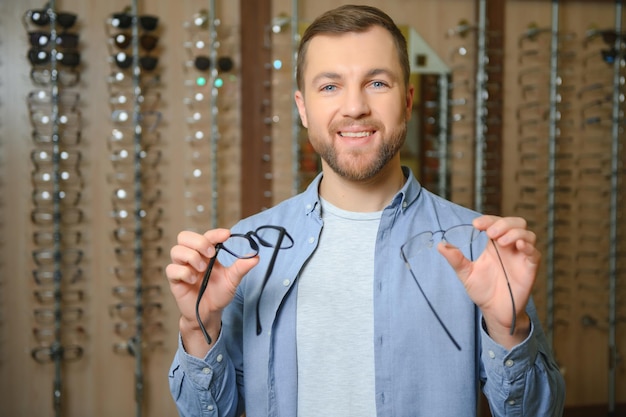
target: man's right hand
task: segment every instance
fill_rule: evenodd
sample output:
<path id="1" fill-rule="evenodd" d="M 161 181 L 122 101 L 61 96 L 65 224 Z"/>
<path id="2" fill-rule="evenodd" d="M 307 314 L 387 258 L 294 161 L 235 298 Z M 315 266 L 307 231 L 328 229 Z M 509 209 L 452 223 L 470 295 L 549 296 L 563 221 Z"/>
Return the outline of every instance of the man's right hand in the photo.
<path id="1" fill-rule="evenodd" d="M 215 255 L 215 246 L 226 241 L 230 235 L 230 231 L 226 229 L 214 229 L 202 234 L 186 231 L 180 232 L 177 238 L 177 244 L 170 250 L 171 263 L 166 267 L 165 271 L 171 290 L 181 314 L 179 325 L 185 349 L 189 354 L 198 357 L 204 357 L 209 349 L 197 322 L 195 310 L 196 302 L 202 280 L 210 259 Z M 208 285 L 200 304 L 199 311 L 206 329 L 214 343 L 217 339 L 220 332 L 222 311 L 233 299 L 237 287 L 245 274 L 258 263 L 258 257 L 248 259 L 239 259 L 227 268 L 216 261 L 213 267 Z"/>

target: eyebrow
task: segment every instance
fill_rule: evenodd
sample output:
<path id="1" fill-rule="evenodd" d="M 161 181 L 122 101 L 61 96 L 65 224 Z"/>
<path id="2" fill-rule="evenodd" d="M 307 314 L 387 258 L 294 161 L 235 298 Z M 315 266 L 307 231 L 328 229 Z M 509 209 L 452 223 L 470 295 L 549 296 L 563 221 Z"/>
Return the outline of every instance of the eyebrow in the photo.
<path id="1" fill-rule="evenodd" d="M 370 78 L 375 77 L 380 75 L 384 75 L 388 77 L 395 82 L 399 79 L 391 70 L 384 68 L 373 68 L 365 73 L 365 78 Z M 339 73 L 331 72 L 322 72 L 313 78 L 312 83 L 313 85 L 317 84 L 320 80 L 324 79 L 335 80 L 339 80 L 343 77 Z"/>

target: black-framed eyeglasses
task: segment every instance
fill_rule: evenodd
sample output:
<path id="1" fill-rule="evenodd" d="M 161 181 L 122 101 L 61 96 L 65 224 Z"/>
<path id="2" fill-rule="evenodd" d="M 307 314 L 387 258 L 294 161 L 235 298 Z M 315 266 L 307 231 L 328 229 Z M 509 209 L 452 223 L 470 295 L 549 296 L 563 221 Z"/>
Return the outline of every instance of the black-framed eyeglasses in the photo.
<path id="1" fill-rule="evenodd" d="M 128 29 L 132 27 L 133 21 L 133 15 L 126 12 L 120 13 L 113 13 L 108 20 L 108 24 L 113 28 L 118 29 Z M 139 25 L 143 30 L 148 31 L 152 31 L 156 29 L 159 20 L 157 16 L 151 15 L 141 15 L 137 16 Z"/>
<path id="2" fill-rule="evenodd" d="M 125 52 L 119 52 L 111 56 L 111 61 L 115 63 L 117 67 L 122 70 L 131 68 L 134 62 L 132 55 Z M 156 67 L 158 63 L 158 56 L 147 56 L 140 56 L 138 62 L 140 68 L 146 71 L 153 71 Z"/>
<path id="3" fill-rule="evenodd" d="M 274 249 L 263 280 L 259 297 L 256 304 L 257 336 L 262 330 L 259 311 L 261 296 L 268 280 L 271 275 L 278 254 L 278 250 L 291 248 L 294 243 L 293 239 L 282 226 L 266 225 L 244 234 L 232 234 L 226 242 L 222 243 L 218 243 L 215 247 L 215 255 L 210 259 L 209 264 L 205 272 L 199 291 L 196 304 L 196 316 L 197 320 L 206 342 L 210 345 L 212 341 L 206 329 L 200 316 L 199 309 L 200 303 L 206 290 L 211 272 L 217 258 L 218 253 L 223 250 L 235 258 L 240 259 L 249 259 L 255 257 L 259 252 L 260 248 L 257 242 L 265 247 Z"/>
<path id="4" fill-rule="evenodd" d="M 23 16 L 22 22 L 25 28 L 28 28 L 30 23 L 38 27 L 48 26 L 50 22 L 49 5 L 46 5 L 45 8 L 39 9 L 28 9 Z M 72 28 L 76 22 L 77 19 L 77 15 L 73 13 L 63 12 L 55 12 L 56 23 L 63 29 L 66 30 Z"/>
<path id="5" fill-rule="evenodd" d="M 31 47 L 28 52 L 27 56 L 31 64 L 35 66 L 40 66 L 48 64 L 51 62 L 52 52 L 39 47 Z M 80 64 L 80 53 L 76 51 L 56 51 L 55 57 L 57 62 L 67 67 L 74 68 Z"/>
<path id="6" fill-rule="evenodd" d="M 420 292 L 424 298 L 428 306 L 446 334 L 451 341 L 460 352 L 462 346 L 460 346 L 436 311 L 423 289 L 411 266 L 411 259 L 421 252 L 433 248 L 435 245 L 434 235 L 441 234 L 441 240 L 446 242 L 460 249 L 471 247 L 472 243 L 476 240 L 482 232 L 476 229 L 470 224 L 460 224 L 444 230 L 430 231 L 425 231 L 413 236 L 405 243 L 401 247 L 401 255 Z M 514 331 L 516 323 L 516 311 L 514 299 L 508 276 L 498 250 L 496 243 L 491 239 L 507 283 L 512 305 L 512 322 L 510 333 L 512 335 Z M 470 252 L 470 259 L 474 255 Z"/>
<path id="7" fill-rule="evenodd" d="M 79 42 L 79 36 L 77 33 L 61 32 L 56 35 L 55 42 L 57 46 L 69 49 L 77 49 Z M 37 30 L 28 32 L 29 41 L 31 46 L 42 48 L 49 46 L 51 39 L 51 33 L 49 32 Z"/>
<path id="8" fill-rule="evenodd" d="M 127 49 L 132 43 L 132 35 L 129 33 L 121 32 L 116 34 L 115 34 L 110 37 L 110 43 L 120 49 Z M 159 38 L 156 36 L 147 33 L 143 33 L 138 37 L 139 45 L 147 51 L 151 51 L 156 48 Z"/>

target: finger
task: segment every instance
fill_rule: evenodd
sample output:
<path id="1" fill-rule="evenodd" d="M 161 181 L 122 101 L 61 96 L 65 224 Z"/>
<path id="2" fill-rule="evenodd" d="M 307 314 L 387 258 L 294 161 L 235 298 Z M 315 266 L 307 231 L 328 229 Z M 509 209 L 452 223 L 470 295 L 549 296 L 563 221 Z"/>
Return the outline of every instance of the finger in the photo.
<path id="1" fill-rule="evenodd" d="M 486 230 L 492 225 L 496 222 L 501 219 L 501 217 L 492 215 L 481 215 L 473 220 L 472 223 L 475 228 L 479 230 Z"/>
<path id="2" fill-rule="evenodd" d="M 170 251 L 170 256 L 173 264 L 188 266 L 192 268 L 198 272 L 204 271 L 208 265 L 208 261 L 205 257 L 200 254 L 198 250 L 185 246 L 179 245 L 175 245 Z"/>
<path id="3" fill-rule="evenodd" d="M 469 275 L 471 271 L 472 264 L 463 254 L 459 249 L 452 245 L 443 241 L 438 244 L 437 248 L 439 252 L 447 261 L 457 274 L 463 283 Z"/>
<path id="4" fill-rule="evenodd" d="M 246 259 L 237 259 L 230 267 L 226 268 L 228 278 L 232 286 L 233 291 L 239 284 L 243 278 L 253 267 L 257 265 L 259 261 L 259 257 L 258 256 Z"/>
<path id="5" fill-rule="evenodd" d="M 170 284 L 177 284 L 184 283 L 193 284 L 197 282 L 197 275 L 191 272 L 187 266 L 176 264 L 168 264 L 165 270 L 165 274 Z"/>
<path id="6" fill-rule="evenodd" d="M 202 235 L 191 231 L 183 231 L 178 234 L 177 239 L 178 245 L 184 246 L 195 250 L 209 258 L 215 255 L 215 244 L 222 243 L 230 237 L 230 231 L 227 229 L 214 229 L 208 231 Z"/>

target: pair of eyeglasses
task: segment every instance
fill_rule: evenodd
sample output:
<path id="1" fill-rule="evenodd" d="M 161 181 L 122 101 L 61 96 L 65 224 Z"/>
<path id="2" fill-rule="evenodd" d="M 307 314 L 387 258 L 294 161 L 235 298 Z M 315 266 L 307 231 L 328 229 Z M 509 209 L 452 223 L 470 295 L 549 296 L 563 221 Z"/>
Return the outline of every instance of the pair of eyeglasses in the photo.
<path id="1" fill-rule="evenodd" d="M 73 248 L 66 249 L 63 249 L 59 251 L 48 249 L 37 249 L 32 252 L 33 258 L 37 266 L 50 266 L 57 262 L 63 265 L 71 266 L 80 264 L 84 254 L 82 250 Z"/>
<path id="2" fill-rule="evenodd" d="M 119 29 L 128 29 L 132 27 L 135 16 L 127 12 L 120 13 L 113 13 L 107 20 L 108 25 L 112 28 Z M 157 27 L 159 18 L 157 16 L 149 15 L 141 15 L 137 17 L 139 26 L 146 31 L 154 31 Z"/>
<path id="3" fill-rule="evenodd" d="M 77 15 L 73 13 L 63 12 L 55 12 L 48 8 L 43 8 L 41 9 L 30 9 L 25 12 L 23 16 L 22 23 L 27 30 L 31 24 L 38 27 L 49 26 L 51 23 L 50 14 L 53 13 L 57 24 L 63 29 L 66 30 L 72 28 L 75 24 L 77 19 Z"/>
<path id="4" fill-rule="evenodd" d="M 79 360 L 83 355 L 83 348 L 78 345 L 74 345 L 62 346 L 54 343 L 52 346 L 39 347 L 31 350 L 31 356 L 37 363 L 43 364 L 58 361 L 56 360 L 72 361 Z"/>
<path id="5" fill-rule="evenodd" d="M 155 242 L 159 240 L 163 237 L 163 229 L 160 227 L 154 227 L 144 228 L 137 230 L 130 227 L 120 226 L 113 230 L 113 237 L 115 241 L 121 244 L 128 244 L 134 242 L 137 238 L 143 242 Z"/>
<path id="6" fill-rule="evenodd" d="M 49 110 L 54 101 L 61 107 L 70 110 L 76 110 L 76 108 L 80 99 L 80 94 L 77 92 L 64 90 L 55 95 L 54 96 L 51 89 L 39 88 L 29 92 L 27 98 L 28 105 L 30 110 L 33 111 L 40 108 Z"/>
<path id="7" fill-rule="evenodd" d="M 109 312 L 112 318 L 119 318 L 123 320 L 133 320 L 137 315 L 141 315 L 145 318 L 149 319 L 159 314 L 162 310 L 162 304 L 159 302 L 147 302 L 138 306 L 137 304 L 133 302 L 122 301 L 109 306 Z"/>
<path id="8" fill-rule="evenodd" d="M 49 130 L 43 132 L 39 129 L 34 129 L 31 135 L 32 141 L 38 146 L 49 146 L 55 143 L 65 146 L 75 146 L 79 144 L 81 139 L 81 130 L 77 129 L 72 130 L 68 129 L 63 129 L 63 131 L 56 135 L 52 134 Z"/>
<path id="9" fill-rule="evenodd" d="M 582 45 L 586 47 L 589 42 L 596 38 L 600 37 L 605 44 L 613 46 L 616 42 L 618 38 L 624 43 L 626 43 L 626 33 L 622 32 L 617 32 L 612 29 L 591 29 L 586 32 L 585 37 Z"/>
<path id="10" fill-rule="evenodd" d="M 445 230 L 431 231 L 426 231 L 418 234 L 410 238 L 406 243 L 401 246 L 401 255 L 420 292 L 424 298 L 429 308 L 448 337 L 460 352 L 461 347 L 438 314 L 421 286 L 420 281 L 415 274 L 411 266 L 411 260 L 422 251 L 432 249 L 435 245 L 434 236 L 440 234 L 442 240 L 460 249 L 470 247 L 482 232 L 476 229 L 470 224 L 461 224 L 449 228 Z M 508 288 L 511 300 L 512 308 L 512 322 L 510 332 L 511 336 L 514 331 L 516 323 L 516 311 L 514 298 L 508 276 L 504 266 L 497 246 L 495 242 L 491 240 L 500 263 Z"/>
<path id="11" fill-rule="evenodd" d="M 135 112 L 122 109 L 112 111 L 111 116 L 111 120 L 115 123 L 123 126 L 131 123 L 135 121 L 135 116 L 141 127 L 149 131 L 153 131 L 161 121 L 162 117 L 162 113 L 160 111 L 150 110 L 142 111 L 136 114 Z"/>
<path id="12" fill-rule="evenodd" d="M 38 149 L 31 151 L 31 159 L 36 169 L 47 167 L 55 163 L 55 157 L 57 163 L 66 167 L 77 169 L 82 158 L 82 152 L 75 150 L 62 150 L 56 154 L 47 149 Z"/>
<path id="13" fill-rule="evenodd" d="M 149 299 L 154 298 L 160 295 L 162 290 L 160 286 L 156 284 L 152 284 L 150 285 L 144 285 L 140 287 L 137 287 L 133 285 L 118 285 L 113 287 L 112 291 L 113 295 L 125 301 L 131 301 L 137 297 L 145 299 Z"/>
<path id="14" fill-rule="evenodd" d="M 141 248 L 127 247 L 121 247 L 119 246 L 114 248 L 115 254 L 119 262 L 131 262 L 139 258 L 145 262 L 153 262 L 158 260 L 162 257 L 163 253 L 163 248 L 160 246 L 154 246 L 150 247 L 144 244 Z"/>
<path id="15" fill-rule="evenodd" d="M 141 195 L 137 195 L 135 190 L 127 188 L 116 188 L 112 194 L 112 204 L 115 209 L 120 210 L 133 204 L 134 204 L 137 199 L 141 201 L 142 206 L 144 210 L 152 209 L 161 198 L 162 195 L 161 190 L 157 189 L 153 190 L 145 190 L 141 192 Z M 120 217 L 125 217 L 125 215 L 118 212 Z"/>
<path id="16" fill-rule="evenodd" d="M 116 126 L 112 131 L 110 136 L 108 136 L 107 141 L 110 150 L 117 149 L 125 147 L 134 146 L 137 134 L 137 132 L 132 127 Z M 161 140 L 160 132 L 156 131 L 150 131 L 146 132 L 142 131 L 139 138 L 142 145 L 148 147 L 158 144 Z"/>
<path id="17" fill-rule="evenodd" d="M 137 153 L 127 149 L 116 149 L 110 154 L 110 159 L 115 169 L 120 169 L 135 163 L 139 163 L 147 167 L 155 168 L 162 158 L 162 151 L 159 149 L 150 149 L 142 150 Z"/>
<path id="18" fill-rule="evenodd" d="M 72 231 L 68 230 L 65 230 L 61 232 L 56 232 L 44 230 L 36 230 L 33 234 L 33 241 L 36 246 L 41 247 L 49 247 L 54 244 L 57 243 L 68 246 L 76 246 L 82 242 L 82 233 L 77 230 Z"/>
<path id="19" fill-rule="evenodd" d="M 149 91 L 136 96 L 126 91 L 119 91 L 110 95 L 109 102 L 113 110 L 127 110 L 137 102 L 140 106 L 142 110 L 146 111 L 153 110 L 159 104 L 161 97 L 160 91 Z"/>
<path id="20" fill-rule="evenodd" d="M 57 268 L 53 266 L 42 266 L 32 271 L 34 281 L 37 285 L 44 286 L 49 286 L 58 283 L 75 284 L 83 279 L 83 270 L 77 266 L 64 266 L 61 268 Z"/>
<path id="21" fill-rule="evenodd" d="M 135 337 L 131 337 L 128 341 L 124 342 L 117 342 L 113 344 L 113 349 L 114 353 L 119 354 L 126 354 L 131 356 L 135 356 L 139 350 L 155 350 L 159 348 L 163 347 L 163 342 L 159 340 L 147 342 L 148 341 L 143 341 L 140 347 L 137 342 Z"/>
<path id="22" fill-rule="evenodd" d="M 121 208 L 122 209 L 115 210 L 111 212 L 111 217 L 114 218 L 118 225 L 127 225 L 136 221 L 136 218 L 135 214 L 137 214 L 143 225 L 147 227 L 155 227 L 159 220 L 160 220 L 163 213 L 163 209 L 159 208 L 151 210 L 142 209 L 136 210 L 128 210 Z"/>
<path id="23" fill-rule="evenodd" d="M 66 49 L 77 49 L 79 41 L 79 35 L 76 33 L 62 32 L 57 34 L 56 35 L 55 42 L 56 46 Z M 51 43 L 51 33 L 44 31 L 31 31 L 27 33 L 31 47 L 43 48 L 48 47 Z"/>
<path id="24" fill-rule="evenodd" d="M 62 291 L 58 291 L 51 289 L 38 289 L 33 291 L 34 296 L 39 303 L 45 305 L 49 305 L 53 304 L 57 300 L 65 304 L 68 303 L 75 303 L 83 301 L 84 297 L 84 292 L 79 289 L 65 289 Z"/>
<path id="25" fill-rule="evenodd" d="M 30 112 L 30 118 L 31 124 L 36 132 L 39 134 L 52 134 L 52 127 L 55 123 L 64 132 L 67 130 L 71 131 L 74 130 L 80 130 L 81 122 L 81 113 L 77 110 L 69 110 L 59 114 L 55 117 L 49 112 L 45 110 L 37 109 Z"/>
<path id="26" fill-rule="evenodd" d="M 261 333 L 262 329 L 260 321 L 260 301 L 263 291 L 272 272 L 279 250 L 291 248 L 294 243 L 293 239 L 283 227 L 270 225 L 258 227 L 255 231 L 250 231 L 245 234 L 232 234 L 226 242 L 215 245 L 215 254 L 210 260 L 199 289 L 196 305 L 196 318 L 206 342 L 210 345 L 212 341 L 204 325 L 200 314 L 199 307 L 203 296 L 206 290 L 211 273 L 219 252 L 222 250 L 226 252 L 236 259 L 249 259 L 254 257 L 258 254 L 260 249 L 259 244 L 265 247 L 274 249 L 263 280 L 259 297 L 256 306 L 257 334 Z"/>
<path id="27" fill-rule="evenodd" d="M 48 208 L 37 207 L 31 213 L 31 219 L 33 223 L 38 226 L 51 226 L 57 223 L 66 226 L 72 226 L 80 224 L 83 219 L 83 212 L 80 208 L 74 207 L 66 207 L 58 213 L 55 213 Z"/>
<path id="28" fill-rule="evenodd" d="M 52 344 L 56 339 L 58 332 L 55 328 L 45 327 L 33 327 L 32 332 L 34 336 L 38 343 L 48 345 Z M 63 338 L 80 339 L 84 340 L 87 333 L 85 328 L 79 325 L 68 328 L 63 328 L 62 333 Z"/>
<path id="29" fill-rule="evenodd" d="M 45 189 L 44 190 L 38 189 L 33 190 L 32 195 L 32 200 L 37 208 L 49 208 L 55 201 L 55 196 L 57 197 L 59 202 L 63 208 L 68 207 L 76 207 L 80 201 L 82 195 L 80 190 L 76 189 L 68 189 L 57 191 Z"/>
<path id="30" fill-rule="evenodd" d="M 83 182 L 82 176 L 78 170 L 74 169 L 62 168 L 57 171 L 50 169 L 52 167 L 45 167 L 49 169 L 37 169 L 31 173 L 31 179 L 34 186 L 38 189 L 43 189 L 56 182 L 65 186 L 69 187 L 82 188 Z"/>
<path id="31" fill-rule="evenodd" d="M 80 80 L 80 71 L 77 71 L 75 67 L 63 67 L 57 68 L 56 75 L 56 82 L 63 87 L 69 87 L 76 86 Z M 34 84 L 41 86 L 52 86 L 52 73 L 50 69 L 46 67 L 38 67 L 31 68 L 30 77 Z"/>
<path id="32" fill-rule="evenodd" d="M 49 64 L 52 59 L 52 51 L 47 50 L 39 47 L 31 47 L 28 52 L 27 56 L 31 64 L 35 66 L 41 66 Z M 80 63 L 80 53 L 76 51 L 56 51 L 54 56 L 57 63 L 72 68 L 77 67 Z"/>
<path id="33" fill-rule="evenodd" d="M 50 325 L 58 322 L 66 324 L 74 323 L 82 319 L 84 312 L 82 308 L 78 307 L 63 307 L 61 310 L 41 307 L 34 310 L 35 321 L 41 325 Z"/>
<path id="34" fill-rule="evenodd" d="M 130 170 L 118 171 L 107 174 L 106 179 L 109 184 L 118 186 L 127 187 L 136 184 L 137 182 L 141 183 L 144 187 L 157 185 L 161 179 L 161 175 L 160 172 L 152 170 L 148 171 L 143 171 L 138 174 L 136 172 L 132 172 Z M 114 194 L 114 205 L 117 198 L 118 199 L 128 199 L 128 196 L 120 197 L 116 197 Z"/>
<path id="35" fill-rule="evenodd" d="M 111 268 L 111 273 L 120 281 L 125 282 L 135 280 L 139 276 L 145 281 L 156 280 L 154 279 L 160 280 L 163 276 L 163 271 L 162 267 L 153 265 L 145 266 L 145 265 L 140 268 L 133 266 L 123 266 L 119 265 Z"/>
<path id="36" fill-rule="evenodd" d="M 134 62 L 133 55 L 125 52 L 119 52 L 111 56 L 111 60 L 118 68 L 123 70 L 131 68 Z M 158 57 L 146 55 L 147 56 L 140 56 L 138 60 L 138 64 L 140 68 L 146 71 L 153 71 L 156 67 L 158 63 Z"/>
<path id="37" fill-rule="evenodd" d="M 111 72 L 107 78 L 108 88 L 111 96 L 123 92 L 128 93 L 128 88 L 135 88 L 134 83 L 134 77 L 130 71 L 123 70 L 118 68 L 118 69 Z M 160 83 L 160 75 L 157 73 L 141 74 L 140 84 L 139 87 L 142 92 L 146 90 L 159 85 Z"/>
<path id="38" fill-rule="evenodd" d="M 211 69 L 212 61 L 209 56 L 202 55 L 198 55 L 192 60 L 186 62 L 186 68 L 194 68 L 199 71 L 205 72 Z M 220 72 L 227 72 L 231 71 L 234 67 L 234 62 L 232 58 L 228 56 L 222 56 L 218 58 L 216 64 L 216 69 Z"/>
<path id="39" fill-rule="evenodd" d="M 135 323 L 130 322 L 122 321 L 120 322 L 116 322 L 114 326 L 114 330 L 117 335 L 123 338 L 130 338 L 137 334 L 137 328 Z M 156 333 L 162 333 L 165 327 L 162 321 L 156 321 L 154 322 L 144 323 L 142 329 L 145 334 L 150 335 Z"/>
<path id="40" fill-rule="evenodd" d="M 120 32 L 113 35 L 109 38 L 109 43 L 120 49 L 126 50 L 131 44 L 133 39 L 131 34 L 126 32 Z M 138 40 L 141 47 L 147 51 L 151 51 L 155 49 L 158 42 L 159 38 L 151 34 L 146 33 L 139 35 Z"/>

